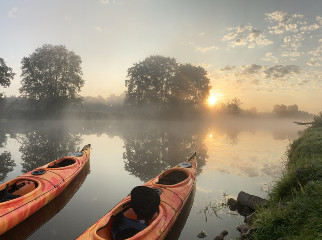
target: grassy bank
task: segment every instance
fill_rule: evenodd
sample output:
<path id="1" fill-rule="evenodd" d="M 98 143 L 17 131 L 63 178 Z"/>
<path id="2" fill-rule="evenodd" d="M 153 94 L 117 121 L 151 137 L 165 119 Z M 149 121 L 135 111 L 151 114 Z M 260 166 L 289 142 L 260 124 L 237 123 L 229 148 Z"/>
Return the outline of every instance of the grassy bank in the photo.
<path id="1" fill-rule="evenodd" d="M 285 164 L 285 170 L 280 179 L 274 185 L 270 191 L 268 208 L 259 209 L 257 215 L 255 223 L 258 227 L 257 231 L 252 235 L 253 239 L 290 239 L 294 240 L 313 239 L 322 239 L 322 126 L 316 121 L 313 126 L 305 130 L 299 139 L 295 140 L 289 147 L 287 154 L 287 160 Z"/>

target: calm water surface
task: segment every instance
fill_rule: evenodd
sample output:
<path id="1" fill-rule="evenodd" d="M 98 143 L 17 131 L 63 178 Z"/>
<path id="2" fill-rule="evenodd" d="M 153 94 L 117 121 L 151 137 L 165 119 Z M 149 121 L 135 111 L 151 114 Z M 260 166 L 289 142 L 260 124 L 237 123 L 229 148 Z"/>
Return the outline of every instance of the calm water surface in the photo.
<path id="1" fill-rule="evenodd" d="M 239 222 L 243 222 L 243 217 L 236 215 L 225 208 L 216 213 L 212 211 L 204 211 L 207 205 L 223 201 L 223 193 L 235 198 L 239 192 L 243 191 L 266 198 L 266 190 L 271 182 L 278 177 L 283 168 L 283 161 L 286 149 L 290 142 L 298 137 L 298 132 L 305 128 L 294 124 L 289 120 L 239 120 L 226 119 L 220 121 L 198 122 L 98 121 L 24 121 L 0 122 L 0 183 L 4 182 L 56 159 L 80 149 L 86 144 L 92 144 L 90 161 L 77 179 L 56 199 L 44 208 L 0 238 L 3 239 L 74 239 L 106 213 L 135 187 L 154 177 L 162 171 L 184 160 L 196 151 L 198 158 L 198 175 L 194 193 L 168 239 L 197 239 L 197 234 L 203 229 L 208 235 L 206 239 L 212 239 L 225 229 L 229 232 L 228 239 L 240 236 L 235 227 Z"/>

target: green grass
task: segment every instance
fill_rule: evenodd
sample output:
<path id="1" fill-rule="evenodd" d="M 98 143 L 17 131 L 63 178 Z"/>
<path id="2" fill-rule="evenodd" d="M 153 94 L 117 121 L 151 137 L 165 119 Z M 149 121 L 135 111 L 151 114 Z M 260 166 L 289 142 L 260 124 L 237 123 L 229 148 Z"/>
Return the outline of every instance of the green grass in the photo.
<path id="1" fill-rule="evenodd" d="M 304 131 L 302 136 L 291 144 L 287 151 L 287 161 L 285 165 L 285 170 L 281 177 L 270 190 L 269 195 L 269 204 L 268 208 L 264 208 L 258 209 L 255 224 L 258 225 L 258 230 L 252 235 L 253 239 L 265 239 L 269 240 L 276 239 L 293 239 L 297 240 L 308 239 L 322 239 L 322 127 L 314 126 Z"/>

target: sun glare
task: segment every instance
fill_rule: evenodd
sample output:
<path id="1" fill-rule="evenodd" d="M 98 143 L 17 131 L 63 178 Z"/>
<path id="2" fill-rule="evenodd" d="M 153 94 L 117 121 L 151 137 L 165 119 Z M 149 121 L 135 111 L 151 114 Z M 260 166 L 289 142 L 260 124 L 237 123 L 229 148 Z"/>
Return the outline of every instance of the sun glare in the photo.
<path id="1" fill-rule="evenodd" d="M 217 104 L 215 103 L 219 100 L 218 99 L 215 95 L 210 95 L 212 96 L 209 96 L 208 100 L 208 104 L 212 106 L 212 105 Z"/>

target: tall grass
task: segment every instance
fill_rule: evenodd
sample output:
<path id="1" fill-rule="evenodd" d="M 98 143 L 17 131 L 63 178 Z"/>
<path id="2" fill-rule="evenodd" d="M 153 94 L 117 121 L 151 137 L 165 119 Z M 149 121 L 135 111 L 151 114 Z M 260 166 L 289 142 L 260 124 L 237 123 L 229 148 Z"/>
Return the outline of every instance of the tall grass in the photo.
<path id="1" fill-rule="evenodd" d="M 297 240 L 308 239 L 322 239 L 322 127 L 313 124 L 313 126 L 304 131 L 302 136 L 291 144 L 287 151 L 287 160 L 284 173 L 271 189 L 269 195 L 269 207 L 258 210 L 255 223 L 259 229 L 251 236 L 255 239 L 293 239 Z"/>

